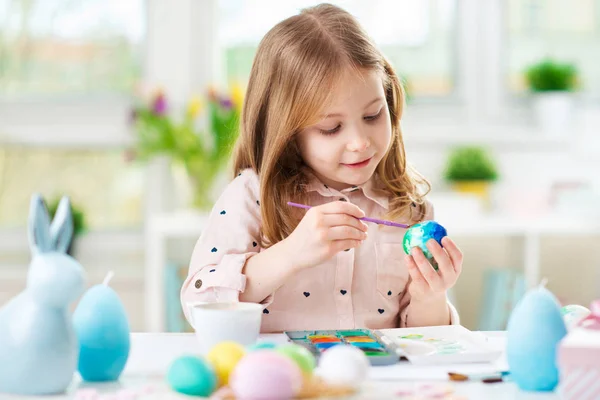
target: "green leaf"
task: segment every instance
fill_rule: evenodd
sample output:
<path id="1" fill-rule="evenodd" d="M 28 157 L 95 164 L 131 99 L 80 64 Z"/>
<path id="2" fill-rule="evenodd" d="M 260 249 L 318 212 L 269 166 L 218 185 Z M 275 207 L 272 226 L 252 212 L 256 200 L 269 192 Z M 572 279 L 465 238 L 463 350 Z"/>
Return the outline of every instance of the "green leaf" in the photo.
<path id="1" fill-rule="evenodd" d="M 556 62 L 550 59 L 547 59 L 528 68 L 525 74 L 526 80 L 530 88 L 534 92 L 557 91 L 571 91 L 576 87 L 578 71 L 574 65 L 565 63 L 564 64 Z"/>
<path id="2" fill-rule="evenodd" d="M 495 181 L 498 177 L 497 169 L 491 157 L 484 148 L 473 146 L 465 146 L 456 148 L 452 150 L 447 161 L 446 168 L 444 174 L 447 181 Z"/>

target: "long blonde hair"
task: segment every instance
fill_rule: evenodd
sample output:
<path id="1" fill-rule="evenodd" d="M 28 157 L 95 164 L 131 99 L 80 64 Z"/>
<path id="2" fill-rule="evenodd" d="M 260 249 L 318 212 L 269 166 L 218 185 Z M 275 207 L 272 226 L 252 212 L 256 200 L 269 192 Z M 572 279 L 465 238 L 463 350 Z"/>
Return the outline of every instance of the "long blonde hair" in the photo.
<path id="1" fill-rule="evenodd" d="M 252 169 L 260 176 L 260 202 L 262 217 L 262 245 L 269 246 L 287 237 L 299 223 L 298 216 L 285 204 L 289 201 L 304 201 L 307 196 L 305 189 L 308 180 L 303 171 L 304 165 L 294 136 L 303 129 L 318 122 L 318 116 L 328 102 L 344 67 L 358 70 L 378 70 L 382 75 L 392 129 L 392 141 L 389 149 L 376 170 L 377 177 L 390 196 L 388 217 L 393 219 L 408 215 L 412 203 L 420 205 L 420 216 L 427 212 L 423 198 L 430 188 L 429 183 L 407 164 L 400 125 L 404 102 L 404 91 L 393 68 L 372 42 L 353 16 L 340 8 L 329 4 L 322 4 L 308 9 L 279 23 L 266 34 L 259 45 L 252 68 L 242 111 L 240 136 L 236 145 L 233 162 L 235 175 L 248 168 Z"/>

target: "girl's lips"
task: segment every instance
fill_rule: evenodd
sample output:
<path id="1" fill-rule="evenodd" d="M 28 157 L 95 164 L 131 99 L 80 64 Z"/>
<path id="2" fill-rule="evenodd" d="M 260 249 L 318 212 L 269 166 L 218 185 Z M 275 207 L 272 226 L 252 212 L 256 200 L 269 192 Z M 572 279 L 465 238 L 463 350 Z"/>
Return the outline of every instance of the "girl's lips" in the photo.
<path id="1" fill-rule="evenodd" d="M 341 164 L 343 165 L 350 168 L 361 168 L 367 166 L 372 158 L 372 157 L 358 163 L 350 164 Z"/>

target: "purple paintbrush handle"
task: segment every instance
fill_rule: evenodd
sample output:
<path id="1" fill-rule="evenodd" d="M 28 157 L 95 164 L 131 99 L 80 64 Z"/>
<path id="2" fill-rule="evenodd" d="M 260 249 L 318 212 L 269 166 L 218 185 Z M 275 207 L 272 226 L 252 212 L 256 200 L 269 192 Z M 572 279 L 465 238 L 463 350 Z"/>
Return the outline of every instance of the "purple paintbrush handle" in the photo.
<path id="1" fill-rule="evenodd" d="M 407 228 L 409 227 L 409 225 L 397 223 L 391 221 L 383 220 L 376 219 L 368 217 L 364 217 L 362 218 L 358 218 L 361 220 L 371 222 L 388 226 Z"/>
<path id="2" fill-rule="evenodd" d="M 310 209 L 312 207 L 310 206 L 301 204 L 292 202 L 288 202 L 287 204 L 294 207 L 306 209 Z"/>
<path id="3" fill-rule="evenodd" d="M 377 219 L 368 217 L 362 217 L 364 218 L 359 218 L 359 220 L 368 221 L 366 222 L 371 222 L 384 225 L 389 226 L 404 228 L 408 228 L 410 226 L 409 225 L 392 222 L 393 221 L 381 220 Z M 300 208 L 307 209 L 307 210 L 311 208 L 311 206 L 301 204 L 292 202 L 291 202 L 286 203 L 290 206 Z"/>

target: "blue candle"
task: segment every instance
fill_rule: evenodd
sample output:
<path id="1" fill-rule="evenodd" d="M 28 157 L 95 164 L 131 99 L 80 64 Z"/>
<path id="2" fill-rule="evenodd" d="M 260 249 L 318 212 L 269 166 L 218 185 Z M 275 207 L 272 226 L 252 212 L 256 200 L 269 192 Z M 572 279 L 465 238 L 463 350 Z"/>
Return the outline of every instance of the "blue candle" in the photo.
<path id="1" fill-rule="evenodd" d="M 128 319 L 123 305 L 118 295 L 108 284 L 113 275 L 112 270 L 107 276 L 103 283 L 90 288 L 82 298 L 77 307 L 73 317 L 74 326 L 79 341 L 80 351 L 78 367 L 79 372 L 85 381 L 113 381 L 118 379 L 124 368 L 128 358 L 130 346 L 130 331 Z"/>
<path id="2" fill-rule="evenodd" d="M 559 303 L 553 294 L 541 285 L 540 287 L 530 290 L 517 305 L 511 314 L 507 330 L 507 360 L 510 367 L 511 377 L 522 390 L 531 391 L 552 391 L 558 383 L 559 373 L 556 363 L 556 353 L 559 342 L 566 335 L 567 331 L 560 309 Z"/>

